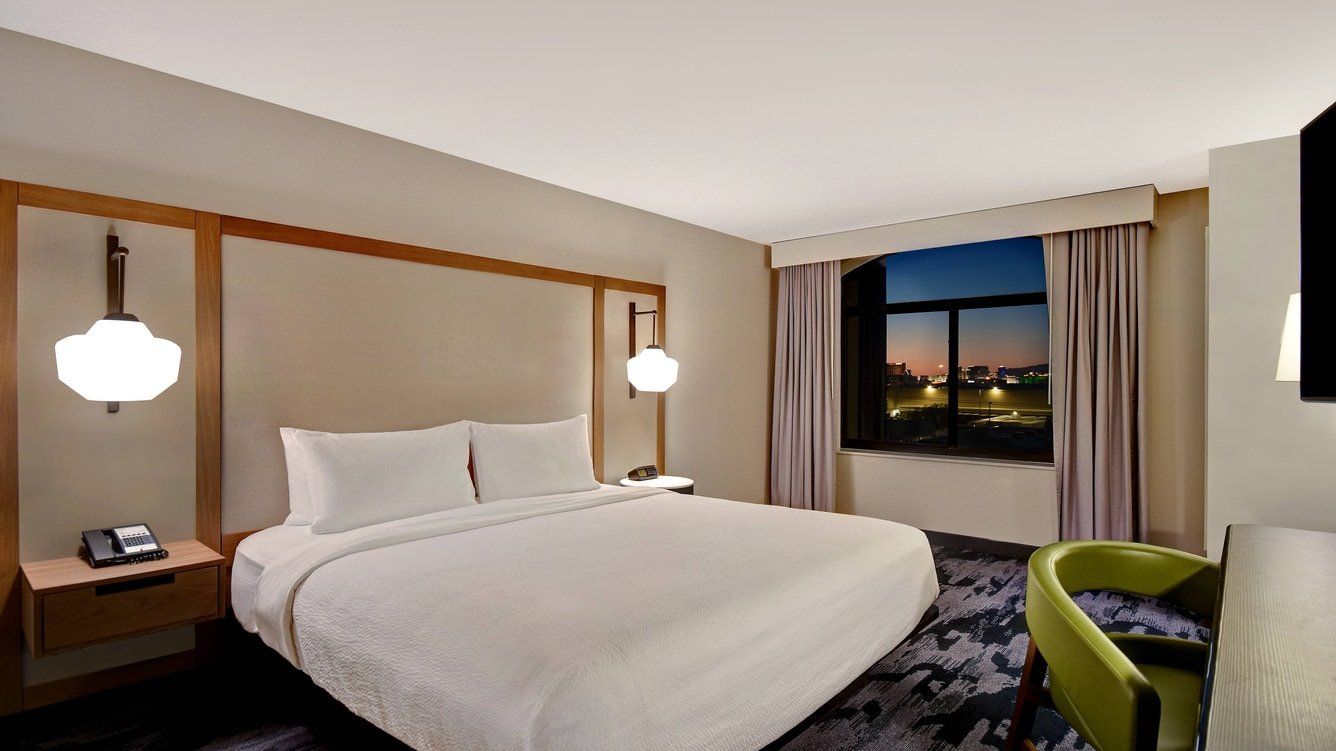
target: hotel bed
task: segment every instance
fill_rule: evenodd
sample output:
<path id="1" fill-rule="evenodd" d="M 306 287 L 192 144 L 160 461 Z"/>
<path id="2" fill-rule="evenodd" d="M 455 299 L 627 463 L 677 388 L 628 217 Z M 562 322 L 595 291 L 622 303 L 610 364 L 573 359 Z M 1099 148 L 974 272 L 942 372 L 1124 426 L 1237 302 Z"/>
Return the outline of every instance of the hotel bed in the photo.
<path id="1" fill-rule="evenodd" d="M 798 724 L 909 635 L 938 593 L 930 547 L 921 531 L 888 521 L 603 485 L 596 490 L 496 501 L 390 521 L 331 534 L 314 534 L 306 527 L 278 526 L 251 535 L 238 546 L 232 577 L 232 604 L 239 621 L 354 712 L 417 749 L 758 749 Z"/>

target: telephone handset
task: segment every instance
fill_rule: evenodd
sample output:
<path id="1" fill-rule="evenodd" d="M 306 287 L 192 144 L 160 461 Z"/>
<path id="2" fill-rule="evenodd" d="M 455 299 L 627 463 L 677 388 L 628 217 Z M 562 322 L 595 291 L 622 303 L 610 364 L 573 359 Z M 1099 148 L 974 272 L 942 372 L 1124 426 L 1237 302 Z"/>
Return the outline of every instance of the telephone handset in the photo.
<path id="1" fill-rule="evenodd" d="M 628 479 L 640 481 L 658 478 L 659 474 L 656 465 L 645 465 L 631 470 L 628 474 Z"/>
<path id="2" fill-rule="evenodd" d="M 166 558 L 169 554 L 159 543 L 147 524 L 141 523 L 112 528 L 88 530 L 82 533 L 83 543 L 78 554 L 95 568 L 118 564 L 133 563 Z"/>

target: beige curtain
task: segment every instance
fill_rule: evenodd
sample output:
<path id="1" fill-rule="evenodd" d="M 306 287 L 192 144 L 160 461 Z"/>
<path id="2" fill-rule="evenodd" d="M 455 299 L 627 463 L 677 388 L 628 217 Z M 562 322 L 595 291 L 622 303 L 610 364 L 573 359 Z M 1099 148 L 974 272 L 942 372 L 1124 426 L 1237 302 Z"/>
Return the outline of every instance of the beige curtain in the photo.
<path id="1" fill-rule="evenodd" d="M 1140 399 L 1145 377 L 1147 282 L 1149 224 L 1140 223 L 1060 233 L 1051 238 L 1050 310 L 1053 326 L 1054 452 L 1062 539 L 1146 540 L 1148 528 L 1146 468 L 1144 458 L 1145 419 Z"/>
<path id="2" fill-rule="evenodd" d="M 827 511 L 834 508 L 835 417 L 837 413 L 834 372 L 837 362 L 840 267 L 838 262 L 825 262 L 780 268 L 778 288 L 772 428 L 772 452 L 770 487 L 772 504 Z"/>

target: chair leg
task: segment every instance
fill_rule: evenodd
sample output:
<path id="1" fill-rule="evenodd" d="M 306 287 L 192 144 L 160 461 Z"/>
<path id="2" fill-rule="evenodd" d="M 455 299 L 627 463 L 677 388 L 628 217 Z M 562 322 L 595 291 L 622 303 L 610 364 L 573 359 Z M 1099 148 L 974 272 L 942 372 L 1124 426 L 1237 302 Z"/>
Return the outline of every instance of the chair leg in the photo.
<path id="1" fill-rule="evenodd" d="M 1052 702 L 1048 690 L 1044 688 L 1044 681 L 1047 670 L 1047 662 L 1037 649 L 1032 637 L 1028 646 L 1026 659 L 1023 669 L 1015 707 L 1012 715 L 1008 737 L 1004 749 L 1010 751 L 1034 750 L 1035 746 L 1030 738 L 1038 708 L 1042 706 L 1051 706 Z"/>

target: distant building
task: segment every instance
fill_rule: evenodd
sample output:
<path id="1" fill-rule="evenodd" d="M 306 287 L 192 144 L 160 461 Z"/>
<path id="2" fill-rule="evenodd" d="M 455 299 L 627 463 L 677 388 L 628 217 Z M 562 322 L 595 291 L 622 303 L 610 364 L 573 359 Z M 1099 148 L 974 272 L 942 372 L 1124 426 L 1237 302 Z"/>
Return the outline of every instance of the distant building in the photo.
<path id="1" fill-rule="evenodd" d="M 888 361 L 886 375 L 889 377 L 902 377 L 910 374 L 905 362 L 892 363 Z"/>
<path id="2" fill-rule="evenodd" d="M 1007 381 L 1008 372 L 1006 366 L 999 366 L 997 370 L 996 378 L 1000 381 Z"/>
<path id="3" fill-rule="evenodd" d="M 987 380 L 990 376 L 991 371 L 989 366 L 985 365 L 975 365 L 969 367 L 967 373 L 968 380 L 973 381 L 980 381 Z"/>

